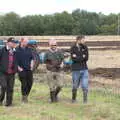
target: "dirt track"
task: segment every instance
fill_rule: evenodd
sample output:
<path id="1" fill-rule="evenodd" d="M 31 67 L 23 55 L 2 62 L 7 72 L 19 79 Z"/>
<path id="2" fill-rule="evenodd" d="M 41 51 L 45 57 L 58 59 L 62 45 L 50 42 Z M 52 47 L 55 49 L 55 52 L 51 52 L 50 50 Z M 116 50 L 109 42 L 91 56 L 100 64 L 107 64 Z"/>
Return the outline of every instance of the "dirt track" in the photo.
<path id="1" fill-rule="evenodd" d="M 98 68 L 90 70 L 89 69 L 90 74 L 94 76 L 107 78 L 110 79 L 115 80 L 116 79 L 120 79 L 120 68 Z"/>

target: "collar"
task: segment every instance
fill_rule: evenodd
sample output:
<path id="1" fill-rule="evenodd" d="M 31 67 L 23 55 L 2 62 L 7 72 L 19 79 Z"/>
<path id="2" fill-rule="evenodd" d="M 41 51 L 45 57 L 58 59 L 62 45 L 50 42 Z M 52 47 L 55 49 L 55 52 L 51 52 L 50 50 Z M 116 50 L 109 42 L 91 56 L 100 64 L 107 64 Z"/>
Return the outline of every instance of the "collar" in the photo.
<path id="1" fill-rule="evenodd" d="M 21 50 L 25 50 L 29 47 L 23 47 L 19 46 L 18 48 Z"/>
<path id="2" fill-rule="evenodd" d="M 16 50 L 14 47 L 13 49 L 14 53 Z"/>
<path id="3" fill-rule="evenodd" d="M 79 44 L 76 44 L 77 47 L 79 47 Z"/>
<path id="4" fill-rule="evenodd" d="M 14 48 L 13 49 L 8 46 L 6 46 L 7 51 L 8 50 L 12 50 L 13 52 L 17 50 Z"/>
<path id="5" fill-rule="evenodd" d="M 12 49 L 7 45 L 6 48 L 8 50 Z"/>
<path id="6" fill-rule="evenodd" d="M 53 51 L 50 47 L 49 52 L 50 50 L 53 54 L 54 53 L 58 51 L 58 48 L 57 48 L 54 50 Z"/>
<path id="7" fill-rule="evenodd" d="M 81 48 L 81 45 L 77 44 L 76 45 L 77 48 Z"/>

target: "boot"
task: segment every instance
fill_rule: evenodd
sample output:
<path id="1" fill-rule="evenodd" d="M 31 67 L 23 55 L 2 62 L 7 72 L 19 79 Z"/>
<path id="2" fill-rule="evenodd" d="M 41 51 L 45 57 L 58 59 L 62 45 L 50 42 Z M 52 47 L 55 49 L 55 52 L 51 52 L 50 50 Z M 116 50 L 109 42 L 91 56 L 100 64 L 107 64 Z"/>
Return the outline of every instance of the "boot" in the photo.
<path id="1" fill-rule="evenodd" d="M 55 91 L 50 91 L 50 95 L 51 103 L 56 102 L 55 95 Z"/>
<path id="2" fill-rule="evenodd" d="M 12 106 L 12 103 L 6 103 L 5 106 L 7 107 Z"/>
<path id="3" fill-rule="evenodd" d="M 0 106 L 4 105 L 2 104 L 4 103 L 0 102 Z"/>
<path id="4" fill-rule="evenodd" d="M 5 96 L 5 89 L 1 87 L 0 90 L 0 106 L 4 105 L 3 104 L 3 103 Z"/>
<path id="5" fill-rule="evenodd" d="M 87 103 L 87 95 L 88 91 L 87 90 L 83 90 L 83 103 Z"/>
<path id="6" fill-rule="evenodd" d="M 22 102 L 24 103 L 28 103 L 28 96 L 24 95 L 22 97 Z"/>
<path id="7" fill-rule="evenodd" d="M 77 89 L 73 89 L 72 92 L 72 103 L 75 103 L 76 101 L 77 93 Z"/>
<path id="8" fill-rule="evenodd" d="M 55 93 L 55 97 L 56 103 L 58 100 L 58 95 L 61 90 L 61 87 L 57 87 Z"/>
<path id="9" fill-rule="evenodd" d="M 12 95 L 7 95 L 6 99 L 7 97 L 5 106 L 8 106 L 6 107 L 11 106 L 12 106 Z"/>

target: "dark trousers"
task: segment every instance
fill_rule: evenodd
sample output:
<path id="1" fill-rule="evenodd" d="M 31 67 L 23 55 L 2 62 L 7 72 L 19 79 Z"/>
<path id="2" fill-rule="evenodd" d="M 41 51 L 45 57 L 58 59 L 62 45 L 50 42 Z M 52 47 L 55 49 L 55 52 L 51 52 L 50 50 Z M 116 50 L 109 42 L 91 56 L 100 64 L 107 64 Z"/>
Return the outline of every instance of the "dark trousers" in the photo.
<path id="1" fill-rule="evenodd" d="M 10 105 L 11 103 L 12 105 L 13 93 L 14 83 L 15 79 L 15 75 L 13 74 L 3 74 L 1 75 L 0 76 L 0 85 L 1 89 L 0 96 L 0 102 L 2 103 L 5 97 L 5 93 L 6 95 L 6 104 Z"/>
<path id="2" fill-rule="evenodd" d="M 21 71 L 23 72 L 19 72 L 19 78 L 21 82 L 21 91 L 23 96 L 28 96 L 32 87 L 33 81 L 33 75 L 32 71 Z"/>

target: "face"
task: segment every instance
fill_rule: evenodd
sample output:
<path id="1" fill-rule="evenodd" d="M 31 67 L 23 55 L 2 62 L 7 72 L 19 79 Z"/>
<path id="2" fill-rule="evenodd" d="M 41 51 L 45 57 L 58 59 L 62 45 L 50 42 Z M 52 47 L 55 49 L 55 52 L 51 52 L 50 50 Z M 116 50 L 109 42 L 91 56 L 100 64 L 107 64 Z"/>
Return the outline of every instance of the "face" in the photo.
<path id="1" fill-rule="evenodd" d="M 10 42 L 7 42 L 7 44 L 10 48 L 14 48 L 14 43 Z"/>
<path id="2" fill-rule="evenodd" d="M 77 41 L 78 44 L 85 44 L 85 38 L 81 38 L 83 39 Z"/>
<path id="3" fill-rule="evenodd" d="M 29 39 L 25 38 L 21 41 L 21 46 L 26 47 L 28 44 L 28 40 Z"/>
<path id="4" fill-rule="evenodd" d="M 13 43 L 13 47 L 15 48 L 20 44 L 15 43 Z"/>

